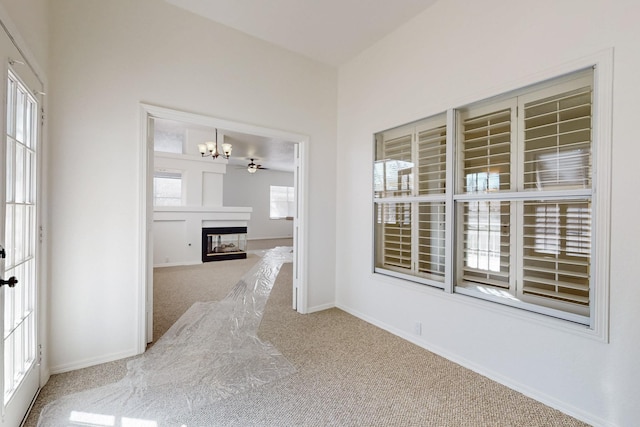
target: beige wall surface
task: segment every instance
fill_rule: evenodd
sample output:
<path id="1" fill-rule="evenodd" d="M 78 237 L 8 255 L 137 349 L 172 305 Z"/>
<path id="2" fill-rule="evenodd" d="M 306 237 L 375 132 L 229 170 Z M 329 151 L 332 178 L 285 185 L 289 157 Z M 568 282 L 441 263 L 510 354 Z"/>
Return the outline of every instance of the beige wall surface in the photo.
<path id="1" fill-rule="evenodd" d="M 140 102 L 309 136 L 308 192 L 314 194 L 308 203 L 308 295 L 310 307 L 334 302 L 334 260 L 320 255 L 335 252 L 335 159 L 323 154 L 335 152 L 336 125 L 337 71 L 157 0 L 57 0 L 51 10 L 50 133 L 51 153 L 49 163 L 51 252 L 57 256 L 51 267 L 50 325 L 51 329 L 51 371 L 67 370 L 133 354 L 139 341 L 136 330 L 140 264 L 138 259 L 140 146 Z"/>
<path id="2" fill-rule="evenodd" d="M 635 128 L 639 114 L 640 32 L 636 17 L 640 15 L 640 3 L 628 0 L 581 0 L 524 2 L 507 0 L 468 1 L 448 0 L 437 3 L 339 69 L 338 166 L 336 305 L 499 381 L 595 425 L 636 425 L 640 416 L 637 400 L 640 374 L 637 361 L 640 357 L 640 288 L 637 284 L 640 271 L 637 246 L 640 236 L 637 217 L 640 207 L 637 186 L 637 160 L 640 154 Z M 553 326 L 553 322 L 537 321 L 536 316 L 522 316 L 515 311 L 422 286 L 381 278 L 372 274 L 372 167 L 354 168 L 353 163 L 373 164 L 373 133 L 398 126 L 516 88 L 516 83 L 531 80 L 574 61 L 613 49 L 613 100 L 611 230 L 610 293 L 610 343 L 606 343 Z M 422 323 L 422 336 L 414 335 L 414 321 Z"/>

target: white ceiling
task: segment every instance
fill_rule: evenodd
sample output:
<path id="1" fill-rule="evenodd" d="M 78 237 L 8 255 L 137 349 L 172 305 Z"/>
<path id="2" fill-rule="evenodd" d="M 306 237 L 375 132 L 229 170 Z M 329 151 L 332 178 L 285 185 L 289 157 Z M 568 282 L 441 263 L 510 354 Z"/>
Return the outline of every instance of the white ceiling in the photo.
<path id="1" fill-rule="evenodd" d="M 207 18 L 329 65 L 338 66 L 349 60 L 436 2 L 438 0 L 166 0 L 167 2 Z"/>

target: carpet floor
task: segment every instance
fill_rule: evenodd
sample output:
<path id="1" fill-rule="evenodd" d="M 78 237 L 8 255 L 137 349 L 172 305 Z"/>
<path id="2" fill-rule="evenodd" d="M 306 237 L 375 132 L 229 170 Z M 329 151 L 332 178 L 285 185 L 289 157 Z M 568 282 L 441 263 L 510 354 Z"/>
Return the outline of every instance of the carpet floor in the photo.
<path id="1" fill-rule="evenodd" d="M 337 309 L 301 315 L 291 309 L 292 264 L 283 264 L 269 298 L 258 333 L 260 339 L 274 345 L 296 368 L 296 372 L 274 382 L 223 400 L 191 415 L 183 424 L 188 427 L 201 426 L 586 426 L 579 421 Z M 160 334 L 190 305 L 189 301 L 222 299 L 238 280 L 259 258 L 251 253 L 248 259 L 190 267 L 171 267 L 154 270 L 155 333 Z M 35 427 L 38 414 L 43 405 L 66 394 L 118 381 L 126 372 L 126 359 L 53 376 L 41 392 L 25 425 Z"/>

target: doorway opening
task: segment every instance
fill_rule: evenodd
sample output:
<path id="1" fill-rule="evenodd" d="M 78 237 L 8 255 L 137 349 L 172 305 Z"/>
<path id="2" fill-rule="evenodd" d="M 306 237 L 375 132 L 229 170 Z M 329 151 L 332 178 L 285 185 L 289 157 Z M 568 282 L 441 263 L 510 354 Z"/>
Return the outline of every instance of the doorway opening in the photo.
<path id="1" fill-rule="evenodd" d="M 218 159 L 214 162 L 205 163 L 195 144 L 184 144 L 181 155 L 168 154 L 169 157 L 179 157 L 183 154 L 203 165 L 222 165 L 222 174 L 231 169 L 242 169 L 245 174 L 260 179 L 254 171 L 247 170 L 246 158 L 253 162 L 256 157 L 260 158 L 261 165 L 270 166 L 268 154 L 284 147 L 291 150 L 290 171 L 293 175 L 293 184 L 295 191 L 295 216 L 287 219 L 293 222 L 292 232 L 293 244 L 293 271 L 292 308 L 304 314 L 307 310 L 306 268 L 306 246 L 305 195 L 308 136 L 236 122 L 144 104 L 141 104 L 140 184 L 140 231 L 139 242 L 141 267 L 139 284 L 138 323 L 138 350 L 141 354 L 153 337 L 153 269 L 158 260 L 158 254 L 154 254 L 154 239 L 167 239 L 164 235 L 155 235 L 154 228 L 154 202 L 158 196 L 154 190 L 154 178 L 164 160 L 158 162 L 154 148 L 156 124 L 177 123 L 199 131 L 215 130 L 216 136 L 220 134 L 224 141 L 233 143 L 233 151 L 228 160 Z M 181 195 L 173 198 L 183 202 L 186 206 L 175 208 L 163 208 L 167 211 L 189 210 L 189 194 L 199 194 L 201 207 L 193 210 L 210 210 L 201 206 L 217 205 L 223 210 L 228 209 L 222 205 L 222 195 L 217 201 L 211 191 L 206 191 L 205 185 L 215 185 L 215 171 L 208 176 L 204 173 L 194 181 L 199 181 L 198 191 L 182 190 Z M 191 247 L 191 243 L 184 253 L 175 256 L 174 263 L 184 265 L 200 263 L 199 259 L 190 261 Z M 174 231 L 181 227 L 177 221 L 165 221 Z M 262 144 L 263 157 L 257 156 L 255 150 Z M 184 173 L 183 182 L 189 182 L 189 173 Z M 200 226 L 209 226 L 208 221 L 201 221 Z M 169 256 L 163 256 L 162 260 L 170 263 Z M 242 215 L 243 208 L 233 208 Z M 275 158 L 272 164 L 279 168 L 278 162 Z M 193 242 L 198 250 L 201 242 Z M 248 139 L 248 143 L 243 145 L 242 139 Z"/>

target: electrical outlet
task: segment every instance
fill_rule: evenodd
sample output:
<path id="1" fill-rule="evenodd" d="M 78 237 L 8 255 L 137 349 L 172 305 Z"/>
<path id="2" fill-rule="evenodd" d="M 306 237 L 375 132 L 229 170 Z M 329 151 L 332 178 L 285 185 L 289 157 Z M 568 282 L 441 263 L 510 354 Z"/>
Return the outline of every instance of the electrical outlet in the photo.
<path id="1" fill-rule="evenodd" d="M 419 336 L 422 335 L 422 323 L 420 322 L 415 322 L 414 327 L 414 333 Z"/>

